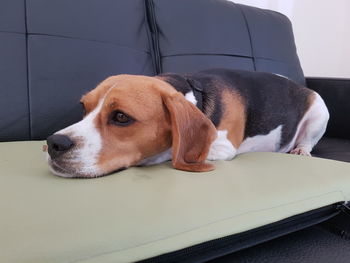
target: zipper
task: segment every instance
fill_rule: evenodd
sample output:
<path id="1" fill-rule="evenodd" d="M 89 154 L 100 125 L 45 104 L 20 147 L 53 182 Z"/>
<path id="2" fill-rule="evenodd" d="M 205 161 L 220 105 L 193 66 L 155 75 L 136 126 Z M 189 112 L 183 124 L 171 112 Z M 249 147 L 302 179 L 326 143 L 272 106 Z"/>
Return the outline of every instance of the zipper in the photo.
<path id="1" fill-rule="evenodd" d="M 344 204 L 340 204 L 335 208 L 338 210 L 339 210 L 348 216 L 350 216 L 350 206 L 349 208 L 348 203 L 342 203 Z"/>
<path id="2" fill-rule="evenodd" d="M 183 263 L 204 262 L 256 245 L 285 235 L 320 223 L 334 217 L 344 211 L 349 212 L 350 208 L 344 203 L 336 203 L 298 215 L 264 226 L 241 233 L 235 234 L 209 241 L 183 249 L 168 253 L 144 260 L 138 262 L 141 263 L 174 263 L 179 262 Z"/>

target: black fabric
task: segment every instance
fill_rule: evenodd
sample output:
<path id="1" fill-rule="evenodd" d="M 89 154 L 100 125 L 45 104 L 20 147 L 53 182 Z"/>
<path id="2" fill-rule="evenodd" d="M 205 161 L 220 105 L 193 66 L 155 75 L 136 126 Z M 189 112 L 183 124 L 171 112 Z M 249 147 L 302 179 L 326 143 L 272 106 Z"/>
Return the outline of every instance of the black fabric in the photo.
<path id="1" fill-rule="evenodd" d="M 206 263 L 257 263 L 255 262 L 264 263 L 317 263 L 346 263 L 350 262 L 350 239 L 345 236 L 343 230 L 336 228 L 340 225 L 339 223 L 330 228 L 328 220 L 326 222 L 270 241 L 264 243 L 226 256 L 209 261 Z M 349 220 L 349 218 L 343 215 L 339 215 L 330 221 L 337 220 Z"/>
<path id="2" fill-rule="evenodd" d="M 329 159 L 337 160 L 341 161 L 350 162 L 350 140 L 325 137 L 320 140 L 320 141 L 314 148 L 311 154 L 316 157 L 319 157 Z"/>
<path id="3" fill-rule="evenodd" d="M 326 134 L 327 136 L 331 137 L 348 139 L 350 140 L 350 120 L 349 116 L 350 112 L 350 105 L 349 101 L 350 97 L 350 79 L 330 78 L 307 78 L 307 87 L 314 90 L 319 93 L 324 100 L 329 110 L 330 114 L 330 118 L 327 129 Z"/>
<path id="4" fill-rule="evenodd" d="M 198 262 L 204 262 L 237 251 L 250 247 L 287 234 L 314 225 L 332 218 L 336 216 L 341 212 L 337 209 L 340 204 L 334 204 L 291 217 L 268 225 L 237 234 L 213 240 L 177 251 L 168 253 L 152 258 L 140 261 L 140 263 L 162 263 L 179 262 L 183 263 Z"/>
<path id="5" fill-rule="evenodd" d="M 350 244 L 350 223 L 349 225 L 350 219 L 350 203 L 347 204 L 342 206 L 343 208 L 343 213 L 342 213 L 335 217 L 331 219 L 324 222 L 323 227 L 329 231 L 339 236 L 344 239 L 348 240 Z"/>

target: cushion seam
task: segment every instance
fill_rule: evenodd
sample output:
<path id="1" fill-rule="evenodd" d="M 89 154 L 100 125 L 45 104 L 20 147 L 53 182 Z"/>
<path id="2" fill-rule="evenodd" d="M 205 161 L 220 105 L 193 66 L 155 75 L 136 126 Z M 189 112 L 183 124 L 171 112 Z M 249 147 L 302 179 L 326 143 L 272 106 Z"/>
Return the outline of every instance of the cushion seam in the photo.
<path id="1" fill-rule="evenodd" d="M 254 71 L 258 70 L 256 69 L 255 54 L 253 46 L 252 37 L 250 30 L 249 24 L 246 16 L 241 6 L 241 5 L 234 4 L 238 7 L 238 8 L 240 11 L 245 22 L 246 27 L 248 32 L 250 44 L 251 51 L 253 63 L 254 69 Z"/>
<path id="2" fill-rule="evenodd" d="M 150 51 L 142 50 L 140 50 L 130 47 L 116 43 L 111 42 L 107 41 L 98 40 L 81 38 L 68 36 L 54 34 L 36 33 L 29 33 L 26 35 L 31 36 L 38 36 L 49 37 L 53 37 L 67 39 L 85 41 L 94 42 L 112 45 L 117 46 L 121 48 L 129 49 L 138 52 L 148 54 L 150 54 Z"/>

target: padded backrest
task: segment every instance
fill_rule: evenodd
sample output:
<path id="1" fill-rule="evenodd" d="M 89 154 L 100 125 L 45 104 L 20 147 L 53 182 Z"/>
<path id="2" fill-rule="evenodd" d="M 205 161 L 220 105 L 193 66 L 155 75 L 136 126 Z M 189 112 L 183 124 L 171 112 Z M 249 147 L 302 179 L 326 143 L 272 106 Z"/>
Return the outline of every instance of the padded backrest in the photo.
<path id="1" fill-rule="evenodd" d="M 44 139 L 54 132 L 79 120 L 83 114 L 79 101 L 82 95 L 93 88 L 107 76 L 125 73 L 133 74 L 154 75 L 163 72 L 191 72 L 214 67 L 222 67 L 273 72 L 284 75 L 303 84 L 304 79 L 296 52 L 291 25 L 287 18 L 278 13 L 236 4 L 223 0 L 65 0 L 0 0 L 0 141 L 36 139 Z"/>
<path id="2" fill-rule="evenodd" d="M 302 84 L 305 82 L 296 51 L 291 23 L 284 15 L 276 12 L 237 4 L 228 1 L 198 0 L 154 0 L 156 20 L 159 30 L 159 39 L 160 53 L 162 60 L 162 68 L 164 72 L 192 72 L 213 67 L 231 68 L 262 71 L 277 73 L 288 77 Z"/>
<path id="3" fill-rule="evenodd" d="M 144 4 L 142 0 L 132 1 L 116 0 L 57 0 L 53 1 L 41 0 L 29 0 L 27 4 L 28 46 L 28 65 L 30 100 L 31 128 L 31 137 L 38 140 L 78 120 L 83 116 L 78 101 L 82 95 L 96 86 L 100 81 L 109 76 L 123 73 L 151 75 L 155 74 L 152 63 L 145 19 Z"/>
<path id="4" fill-rule="evenodd" d="M 0 2 L 0 141 L 6 141 L 16 139 L 20 139 L 25 140 L 30 139 L 29 132 L 28 92 L 27 85 L 27 69 L 26 46 L 25 11 L 24 0 L 4 0 Z"/>

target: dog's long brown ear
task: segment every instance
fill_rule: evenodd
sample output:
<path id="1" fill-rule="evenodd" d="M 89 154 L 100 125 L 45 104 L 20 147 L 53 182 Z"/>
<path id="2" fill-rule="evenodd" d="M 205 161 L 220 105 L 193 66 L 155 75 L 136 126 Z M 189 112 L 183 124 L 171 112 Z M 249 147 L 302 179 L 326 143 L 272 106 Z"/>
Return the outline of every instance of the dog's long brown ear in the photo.
<path id="1" fill-rule="evenodd" d="M 168 94 L 163 96 L 164 103 L 170 114 L 172 133 L 172 163 L 175 169 L 190 171 L 199 172 L 214 170 L 214 166 L 205 162 L 211 144 L 217 135 L 216 129 L 212 122 L 194 105 L 186 100 L 184 96 L 180 93 L 177 92 L 170 95 Z"/>

